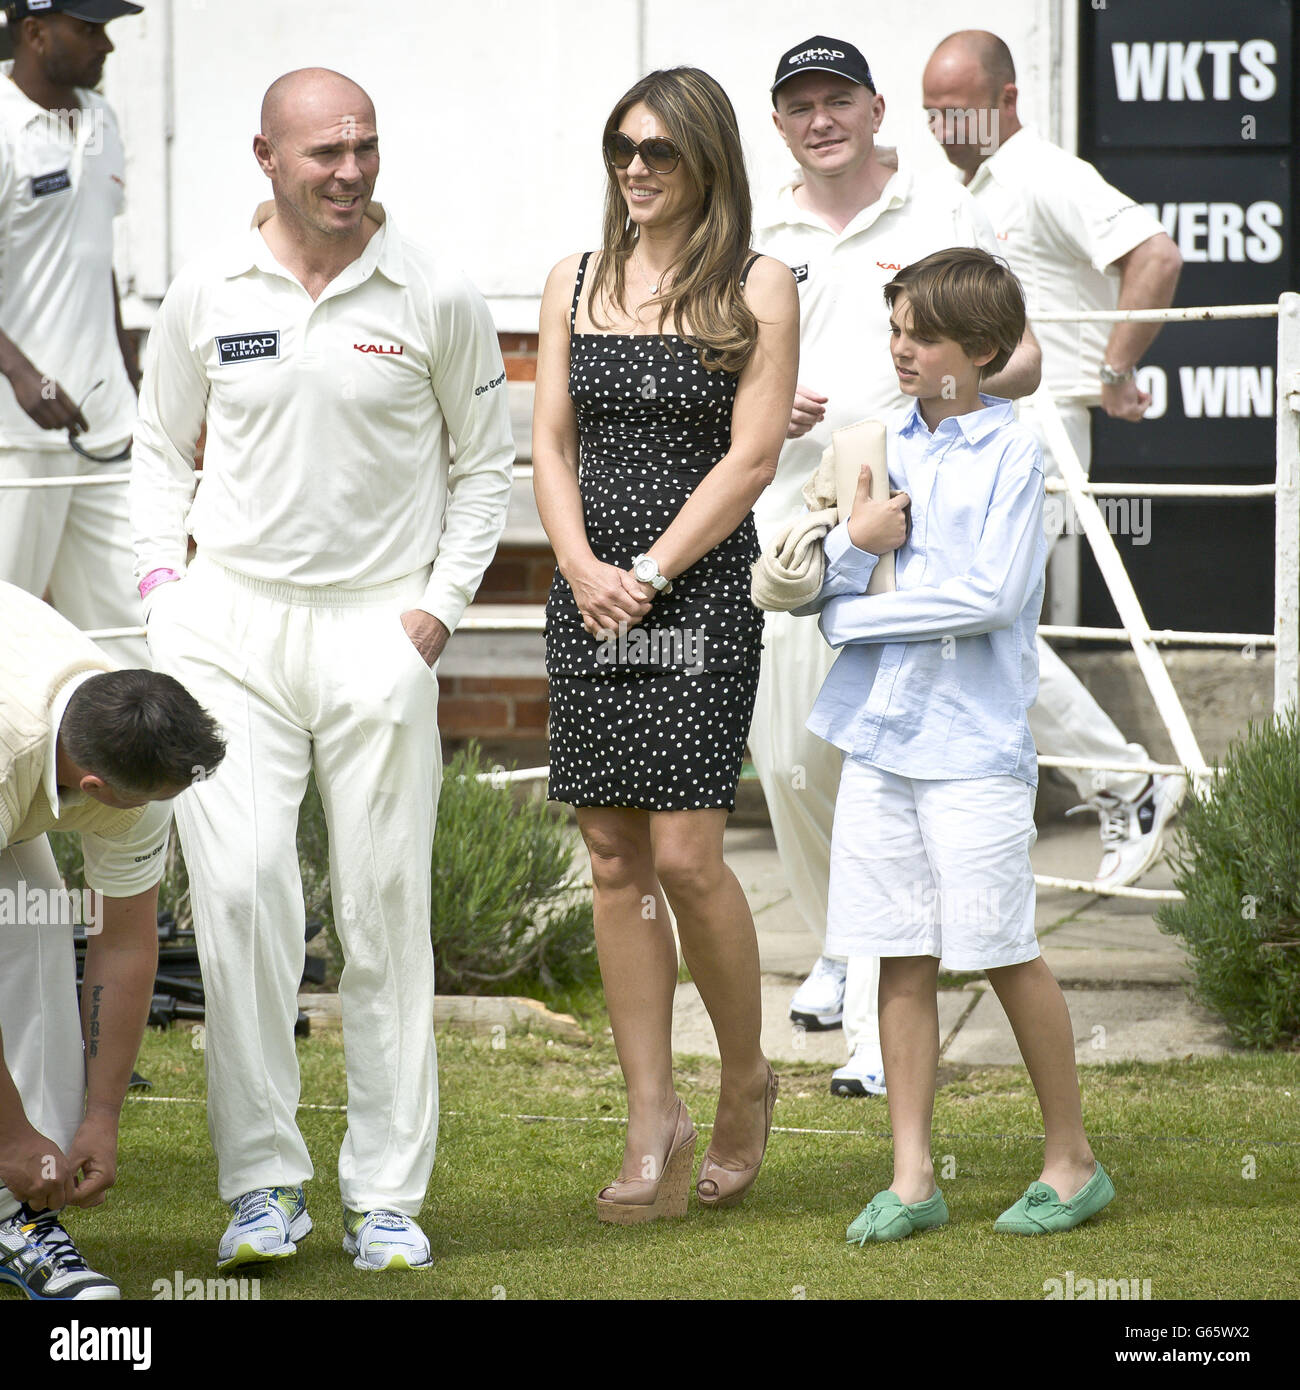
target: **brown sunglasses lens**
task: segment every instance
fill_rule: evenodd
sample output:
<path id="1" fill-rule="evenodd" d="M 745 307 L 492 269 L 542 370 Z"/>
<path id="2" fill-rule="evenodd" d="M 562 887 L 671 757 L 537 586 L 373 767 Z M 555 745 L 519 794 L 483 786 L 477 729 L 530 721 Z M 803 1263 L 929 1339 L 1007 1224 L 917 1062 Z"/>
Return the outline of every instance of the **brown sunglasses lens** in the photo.
<path id="1" fill-rule="evenodd" d="M 638 145 L 622 132 L 615 132 L 605 138 L 604 151 L 607 160 L 614 168 L 622 170 L 629 167 L 634 157 L 639 153 L 648 170 L 657 173 L 671 173 L 681 160 L 681 152 L 671 140 L 659 138 L 647 139 Z"/>

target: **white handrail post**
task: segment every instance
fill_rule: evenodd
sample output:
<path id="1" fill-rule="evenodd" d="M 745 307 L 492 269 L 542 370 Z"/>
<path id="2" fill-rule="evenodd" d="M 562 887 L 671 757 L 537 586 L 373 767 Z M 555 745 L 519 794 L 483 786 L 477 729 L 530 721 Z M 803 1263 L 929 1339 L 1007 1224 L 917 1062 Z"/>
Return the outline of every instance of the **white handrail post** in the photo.
<path id="1" fill-rule="evenodd" d="M 1300 475 L 1300 293 L 1286 292 L 1279 299 L 1277 394 L 1276 418 L 1277 438 L 1275 578 L 1276 638 L 1274 714 L 1296 708 L 1300 687 Z"/>
<path id="2" fill-rule="evenodd" d="M 1166 727 L 1179 762 L 1190 772 L 1197 791 L 1209 785 L 1210 773 L 1162 657 L 1153 642 L 1151 630 L 1105 521 L 1093 497 L 1085 491 L 1087 480 L 1075 450 L 1069 440 L 1050 389 L 1044 382 L 1032 398 L 1060 471 L 1099 568 L 1153 698 Z"/>

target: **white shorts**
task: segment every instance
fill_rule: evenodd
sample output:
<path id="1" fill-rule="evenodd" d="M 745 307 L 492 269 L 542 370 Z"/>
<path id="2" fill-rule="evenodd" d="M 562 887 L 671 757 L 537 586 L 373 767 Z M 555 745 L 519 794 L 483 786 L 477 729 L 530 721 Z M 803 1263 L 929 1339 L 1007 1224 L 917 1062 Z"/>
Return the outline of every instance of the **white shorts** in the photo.
<path id="1" fill-rule="evenodd" d="M 1035 886 L 1028 852 L 1035 841 L 1033 786 L 1009 775 L 955 780 L 910 779 L 846 756 L 838 792 L 832 841 L 826 952 L 838 956 L 935 956 L 947 970 L 984 970 L 1025 962 L 1040 955 L 1034 927 Z"/>

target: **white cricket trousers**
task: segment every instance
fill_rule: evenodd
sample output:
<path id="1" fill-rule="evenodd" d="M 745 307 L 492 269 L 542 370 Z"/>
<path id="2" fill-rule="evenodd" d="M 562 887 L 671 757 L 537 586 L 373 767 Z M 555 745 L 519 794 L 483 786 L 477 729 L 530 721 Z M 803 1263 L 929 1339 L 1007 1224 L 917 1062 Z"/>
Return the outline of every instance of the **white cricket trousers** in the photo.
<path id="1" fill-rule="evenodd" d="M 67 1152 L 83 1118 L 85 1081 L 82 1030 L 78 1005 L 73 929 L 70 924 L 17 924 L 19 917 L 35 916 L 24 907 L 36 895 L 49 902 L 63 887 L 48 840 L 43 836 L 0 851 L 0 893 L 5 897 L 5 917 L 0 922 L 0 1026 L 6 1066 L 20 1096 L 27 1119 L 36 1130 Z M 0 1183 L 0 1219 L 14 1215 L 21 1203 Z"/>
<path id="2" fill-rule="evenodd" d="M 303 895 L 295 846 L 299 807 L 314 770 L 327 824 L 334 919 L 345 960 L 340 986 L 349 1121 L 339 1158 L 340 1195 L 347 1208 L 419 1214 L 434 1160 L 438 1114 L 430 905 L 431 854 L 442 762 L 437 727 L 437 679 L 406 635 L 399 617 L 424 594 L 428 569 L 363 590 L 270 583 L 242 577 L 199 556 L 182 580 L 157 589 L 148 636 L 157 667 L 180 680 L 223 727 L 228 753 L 215 775 L 190 787 L 176 800 L 176 819 L 187 868 L 207 1006 L 206 1047 L 209 1127 L 218 1162 L 219 1196 L 228 1203 L 253 1188 L 302 1185 L 314 1171 L 296 1121 L 300 1084 L 293 1029 L 305 952 Z"/>
<path id="3" fill-rule="evenodd" d="M 82 631 L 142 626 L 141 606 L 133 573 L 133 549 L 127 510 L 127 483 L 100 486 L 0 489 L 0 578 L 40 597 L 48 593 L 56 609 Z M 129 461 L 101 465 L 80 457 L 72 449 L 24 450 L 0 448 L 0 479 L 34 479 L 49 476 L 69 477 L 130 471 Z M 151 663 L 144 637 L 102 639 L 100 643 L 108 657 L 124 667 L 148 667 Z"/>
<path id="4" fill-rule="evenodd" d="M 1039 755 L 1124 763 L 1146 761 L 1149 753 L 1141 744 L 1126 742 L 1122 733 L 1071 669 L 1041 637 L 1036 641 L 1039 660 L 1039 692 L 1027 716 Z M 1052 546 L 1049 559 L 1053 592 L 1070 615 L 1065 621 L 1077 622 L 1078 601 L 1079 545 L 1086 543 L 1073 535 L 1065 546 L 1056 545 L 1060 530 L 1048 538 Z M 1103 790 L 1128 801 L 1137 797 L 1147 782 L 1147 773 L 1061 769 L 1084 800 Z M 1091 461 L 1090 415 L 1087 406 L 1066 404 L 1058 406 L 1067 435 L 1087 476 Z M 1028 401 L 1021 406 L 1019 421 L 1033 431 L 1044 454 L 1047 478 L 1060 477 L 1060 469 L 1047 442 L 1039 416 Z M 1050 496 L 1051 510 L 1045 514 L 1049 526 L 1054 518 L 1063 524 L 1073 514 L 1063 493 Z"/>
<path id="5" fill-rule="evenodd" d="M 774 612 L 766 615 L 760 678 L 748 745 L 764 793 L 781 863 L 791 889 L 793 902 L 811 933 L 821 943 L 825 938 L 832 833 L 842 758 L 841 751 L 809 731 L 805 725 L 820 688 L 837 655 L 822 638 L 816 618 Z M 878 961 L 866 956 L 848 960 L 843 1029 L 850 1056 L 859 1045 L 879 1056 L 878 1005 Z"/>

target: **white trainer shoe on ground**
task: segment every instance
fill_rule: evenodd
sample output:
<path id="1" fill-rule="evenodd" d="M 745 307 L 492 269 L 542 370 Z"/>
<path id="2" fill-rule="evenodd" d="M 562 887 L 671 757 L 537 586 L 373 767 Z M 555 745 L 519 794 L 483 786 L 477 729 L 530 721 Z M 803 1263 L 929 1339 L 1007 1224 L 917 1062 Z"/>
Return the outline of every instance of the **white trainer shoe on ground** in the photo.
<path id="1" fill-rule="evenodd" d="M 278 1187 L 250 1191 L 230 1204 L 233 1217 L 219 1243 L 217 1265 L 220 1270 L 244 1264 L 282 1259 L 296 1254 L 296 1243 L 312 1231 L 312 1222 L 306 1210 L 303 1189 L 299 1187 Z"/>
<path id="2" fill-rule="evenodd" d="M 109 1278 L 89 1268 L 61 1223 L 57 1211 L 36 1212 L 24 1205 L 16 1214 L 0 1221 L 0 1282 L 12 1284 L 23 1290 L 28 1298 L 37 1301 L 108 1301 L 121 1299 L 120 1290 Z"/>
<path id="3" fill-rule="evenodd" d="M 1099 817 L 1103 855 L 1094 881 L 1101 887 L 1122 887 L 1133 883 L 1154 865 L 1161 853 L 1164 829 L 1178 808 L 1186 789 L 1185 778 L 1174 775 L 1154 775 L 1136 799 L 1124 801 L 1108 793 L 1101 793 L 1066 814 L 1095 809 Z"/>
<path id="4" fill-rule="evenodd" d="M 831 1094 L 843 1097 L 884 1096 L 886 1092 L 883 1064 L 878 1051 L 859 1044 L 848 1063 L 832 1073 L 830 1085 Z"/>
<path id="5" fill-rule="evenodd" d="M 842 1026 L 847 965 L 844 961 L 821 956 L 791 1000 L 790 1019 L 810 1031 L 831 1030 Z"/>
<path id="6" fill-rule="evenodd" d="M 428 1238 L 416 1221 L 407 1216 L 390 1210 L 377 1209 L 364 1214 L 344 1208 L 344 1252 L 354 1257 L 354 1267 L 362 1271 L 397 1269 L 411 1270 L 429 1268 L 433 1263 Z"/>

